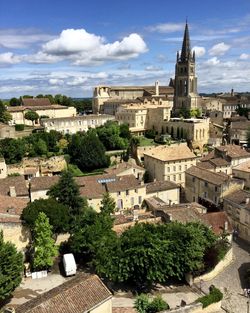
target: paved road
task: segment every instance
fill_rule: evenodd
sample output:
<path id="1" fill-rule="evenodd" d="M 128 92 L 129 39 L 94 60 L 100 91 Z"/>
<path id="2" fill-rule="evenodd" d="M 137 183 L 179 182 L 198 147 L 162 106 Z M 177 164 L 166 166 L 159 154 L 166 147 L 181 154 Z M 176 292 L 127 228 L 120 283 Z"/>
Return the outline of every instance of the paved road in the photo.
<path id="1" fill-rule="evenodd" d="M 230 313 L 250 313 L 250 306 L 247 312 L 247 298 L 243 294 L 243 289 L 245 288 L 244 273 L 247 266 L 250 266 L 250 245 L 240 240 L 237 241 L 233 243 L 233 247 L 234 261 L 221 273 L 214 278 L 214 279 L 204 283 L 202 288 L 204 292 L 208 292 L 208 287 L 212 284 L 221 289 L 224 294 L 224 298 L 222 302 L 222 306 Z"/>

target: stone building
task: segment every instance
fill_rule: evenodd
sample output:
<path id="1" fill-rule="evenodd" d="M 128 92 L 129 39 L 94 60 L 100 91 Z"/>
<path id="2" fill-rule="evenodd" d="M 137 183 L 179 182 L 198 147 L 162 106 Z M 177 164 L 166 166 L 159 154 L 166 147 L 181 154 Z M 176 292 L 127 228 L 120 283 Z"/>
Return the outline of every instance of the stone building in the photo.
<path id="1" fill-rule="evenodd" d="M 0 195 L 13 197 L 14 198 L 18 198 L 29 199 L 29 194 L 25 179 L 24 178 L 23 176 L 15 176 L 11 177 L 7 177 L 0 180 Z"/>
<path id="2" fill-rule="evenodd" d="M 128 175 L 134 175 L 138 180 L 142 180 L 146 170 L 142 167 L 135 164 L 137 163 L 134 162 L 123 162 L 115 165 L 104 170 L 105 173 L 111 175 L 121 176 Z"/>
<path id="3" fill-rule="evenodd" d="M 7 167 L 5 161 L 5 159 L 0 157 L 0 179 L 8 177 L 7 176 Z"/>
<path id="4" fill-rule="evenodd" d="M 87 115 L 67 117 L 50 118 L 46 118 L 41 120 L 41 125 L 46 129 L 44 130 L 48 132 L 52 130 L 55 130 L 64 134 L 76 134 L 74 133 L 85 131 L 86 133 L 89 129 L 98 127 L 104 125 L 107 121 L 114 120 L 114 116 L 108 115 L 103 115 L 105 114 L 101 115 Z"/>
<path id="5" fill-rule="evenodd" d="M 188 202 L 197 202 L 202 204 L 212 209 L 219 208 L 221 205 L 225 196 L 236 190 L 243 189 L 244 187 L 244 182 L 241 180 L 233 179 L 228 175 L 224 173 L 215 173 L 203 168 L 199 168 L 198 166 L 193 166 L 186 170 L 185 175 L 185 195 Z"/>
<path id="6" fill-rule="evenodd" d="M 169 133 L 173 138 L 180 139 L 186 139 L 192 149 L 198 149 L 203 152 L 203 146 L 208 144 L 209 136 L 209 118 L 204 118 L 200 119 L 196 118 L 185 119 L 179 118 L 171 118 L 166 124 L 166 133 Z"/>
<path id="7" fill-rule="evenodd" d="M 250 121 L 248 120 L 244 117 L 238 117 L 234 118 L 231 118 L 229 123 L 228 130 L 228 139 L 230 144 L 233 144 L 247 146 L 248 141 L 247 139 L 247 135 L 249 131 L 250 127 Z"/>
<path id="8" fill-rule="evenodd" d="M 242 163 L 232 168 L 232 176 L 236 178 L 238 178 L 244 180 L 245 184 L 245 187 L 250 189 L 250 160 L 247 161 Z"/>
<path id="9" fill-rule="evenodd" d="M 48 98 L 30 98 L 26 99 L 22 99 L 22 103 L 21 106 L 12 107 L 8 107 L 7 110 L 11 115 L 12 119 L 10 123 L 13 125 L 18 124 L 30 125 L 31 126 L 33 125 L 32 121 L 25 119 L 25 115 L 28 111 L 32 111 L 37 113 L 41 117 L 55 118 L 64 117 L 69 117 L 76 116 L 76 109 L 73 107 L 69 107 L 57 104 L 51 104 Z M 40 125 L 40 121 L 38 120 L 33 122 L 35 125 Z"/>
<path id="10" fill-rule="evenodd" d="M 0 123 L 0 139 L 7 138 L 15 138 L 15 131 L 14 127 L 7 125 L 3 123 Z"/>
<path id="11" fill-rule="evenodd" d="M 178 144 L 180 145 L 164 146 L 158 146 L 144 152 L 144 165 L 146 169 L 149 173 L 151 179 L 155 179 L 158 181 L 172 181 L 181 185 L 184 185 L 185 181 L 185 171 L 190 167 L 196 164 L 196 157 L 194 153 L 188 148 L 186 144 Z"/>
<path id="12" fill-rule="evenodd" d="M 144 199 L 156 195 L 161 198 L 179 202 L 179 187 L 176 185 L 165 184 L 164 182 L 160 182 L 156 185 L 145 184 L 136 178 L 133 174 L 118 176 L 110 174 L 102 174 L 104 175 L 99 175 L 80 177 L 76 177 L 75 180 L 79 187 L 81 196 L 86 197 L 90 206 L 92 206 L 96 211 L 100 211 L 101 202 L 105 192 L 109 192 L 110 196 L 114 199 L 118 210 L 133 209 L 141 206 Z M 30 193 L 31 201 L 42 198 L 43 199 L 48 198 L 47 192 L 52 186 L 58 182 L 60 176 L 54 176 L 52 177 L 36 177 L 31 179 L 30 184 Z"/>
<path id="13" fill-rule="evenodd" d="M 167 86 L 159 86 L 159 82 L 156 82 L 155 86 L 98 86 L 94 88 L 93 96 L 92 109 L 94 114 L 99 113 L 111 114 L 115 114 L 118 107 L 123 104 L 132 103 L 137 103 L 146 97 L 152 97 L 158 95 L 169 100 L 169 101 L 173 100 L 174 91 L 173 87 Z"/>
<path id="14" fill-rule="evenodd" d="M 174 86 L 175 90 L 174 97 L 174 107 L 173 107 L 175 114 L 179 113 L 181 109 L 189 110 L 199 108 L 201 105 L 201 98 L 197 92 L 197 79 L 195 71 L 195 52 L 191 50 L 191 46 L 190 42 L 188 25 L 186 22 L 183 41 L 182 45 L 181 54 L 177 51 L 177 56 L 175 70 L 175 75 Z"/>
<path id="15" fill-rule="evenodd" d="M 219 146 L 217 147 L 207 155 L 199 160 L 201 162 L 196 164 L 198 165 L 196 166 L 216 172 L 223 172 L 229 175 L 232 175 L 232 169 L 236 166 L 249 160 L 250 160 L 250 153 L 246 151 L 243 147 L 237 145 L 233 145 L 229 144 L 230 145 Z"/>
<path id="16" fill-rule="evenodd" d="M 242 238 L 250 243 L 250 193 L 244 190 L 238 190 L 224 197 L 223 204 L 223 208 L 227 213 L 230 220 L 239 237 Z"/>

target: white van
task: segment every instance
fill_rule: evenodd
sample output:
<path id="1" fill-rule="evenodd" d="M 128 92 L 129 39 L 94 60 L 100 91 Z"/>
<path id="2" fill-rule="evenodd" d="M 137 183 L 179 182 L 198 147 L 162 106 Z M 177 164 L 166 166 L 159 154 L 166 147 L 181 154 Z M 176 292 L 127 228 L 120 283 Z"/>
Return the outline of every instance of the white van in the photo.
<path id="1" fill-rule="evenodd" d="M 68 253 L 63 255 L 63 264 L 66 276 L 76 275 L 76 270 L 77 268 L 74 256 L 72 253 Z"/>

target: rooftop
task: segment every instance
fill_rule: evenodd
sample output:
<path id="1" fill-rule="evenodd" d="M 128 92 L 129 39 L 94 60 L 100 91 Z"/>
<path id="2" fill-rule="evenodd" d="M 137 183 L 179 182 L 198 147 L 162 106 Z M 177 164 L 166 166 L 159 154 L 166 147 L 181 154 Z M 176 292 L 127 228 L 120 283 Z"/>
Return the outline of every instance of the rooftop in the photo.
<path id="1" fill-rule="evenodd" d="M 146 186 L 146 192 L 147 194 L 156 192 L 161 191 L 162 191 L 180 188 L 177 184 L 171 181 L 154 181 L 156 182 L 147 183 Z"/>
<path id="2" fill-rule="evenodd" d="M 105 173 L 115 175 L 119 174 L 127 170 L 132 169 L 136 169 L 145 172 L 145 170 L 144 168 L 137 165 L 138 164 L 134 164 L 127 162 L 123 162 L 115 165 L 106 169 L 105 168 Z"/>
<path id="3" fill-rule="evenodd" d="M 215 185 L 220 185 L 230 180 L 230 176 L 221 172 L 219 173 L 212 172 L 206 169 L 197 166 L 193 166 L 186 170 L 186 174 L 188 174 L 198 178 L 204 181 L 206 181 Z"/>
<path id="4" fill-rule="evenodd" d="M 216 154 L 216 150 L 220 152 L 224 152 L 228 157 L 232 158 L 249 157 L 250 159 L 250 153 L 248 152 L 242 147 L 238 145 L 234 145 L 230 144 L 229 145 L 221 146 L 215 148 L 215 152 Z"/>
<path id="5" fill-rule="evenodd" d="M 148 151 L 144 151 L 144 156 L 148 156 L 162 161 L 164 162 L 169 161 L 181 160 L 186 159 L 195 159 L 196 155 L 189 149 L 187 145 L 181 144 L 180 145 L 166 146 L 168 145 L 162 146 L 158 146 Z"/>
<path id="6" fill-rule="evenodd" d="M 22 98 L 22 102 L 23 106 L 50 106 L 51 104 L 50 100 L 47 98 Z"/>
<path id="7" fill-rule="evenodd" d="M 10 196 L 9 195 L 10 191 L 10 187 L 15 187 L 16 196 L 19 197 L 27 197 L 29 196 L 28 191 L 26 184 L 26 182 L 23 176 L 15 176 L 11 177 L 7 177 L 3 179 L 0 180 L 0 195 Z"/>
<path id="8" fill-rule="evenodd" d="M 74 313 L 78 312 L 85 313 L 89 312 L 95 307 L 108 300 L 112 298 L 112 294 L 102 282 L 97 275 L 93 275 L 80 274 L 74 278 L 55 288 L 31 300 L 16 308 L 16 313 Z"/>
<path id="9" fill-rule="evenodd" d="M 233 170 L 236 170 L 246 172 L 250 172 L 250 160 L 245 162 L 244 162 L 238 165 L 233 167 Z"/>
<path id="10" fill-rule="evenodd" d="M 250 192 L 248 192 L 244 190 L 238 190 L 234 192 L 233 192 L 228 195 L 224 197 L 224 200 L 232 202 L 235 204 L 240 206 L 250 211 Z"/>
<path id="11" fill-rule="evenodd" d="M 210 226 L 215 234 L 218 235 L 222 234 L 225 230 L 226 232 L 225 226 L 227 223 L 227 230 L 230 234 L 233 230 L 232 226 L 227 216 L 226 212 L 212 212 L 214 213 L 209 213 L 202 215 L 202 218 L 205 223 Z"/>

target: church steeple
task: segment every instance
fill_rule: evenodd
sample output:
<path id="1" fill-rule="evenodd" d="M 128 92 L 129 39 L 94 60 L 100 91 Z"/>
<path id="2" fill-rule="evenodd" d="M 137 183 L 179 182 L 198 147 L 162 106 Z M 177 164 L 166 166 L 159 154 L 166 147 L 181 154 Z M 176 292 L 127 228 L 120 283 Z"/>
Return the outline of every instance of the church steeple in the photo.
<path id="1" fill-rule="evenodd" d="M 191 56 L 191 51 L 190 42 L 189 31 L 187 21 L 186 22 L 184 34 L 182 46 L 181 55 L 181 62 L 184 62 L 189 60 Z"/>

